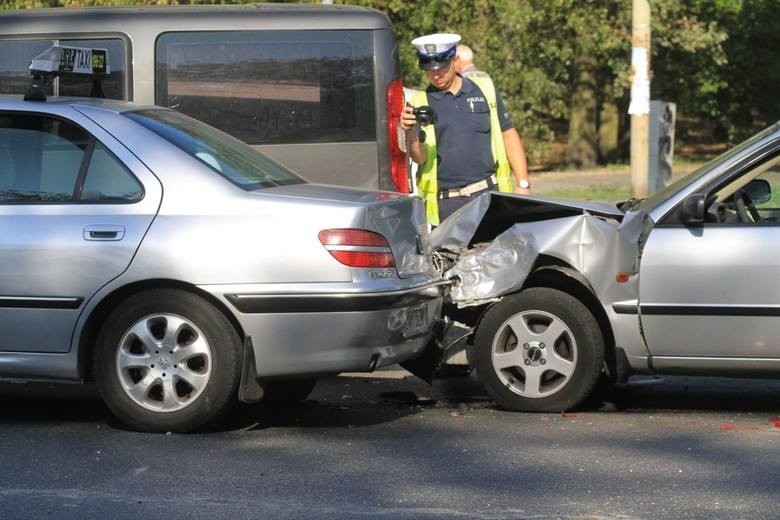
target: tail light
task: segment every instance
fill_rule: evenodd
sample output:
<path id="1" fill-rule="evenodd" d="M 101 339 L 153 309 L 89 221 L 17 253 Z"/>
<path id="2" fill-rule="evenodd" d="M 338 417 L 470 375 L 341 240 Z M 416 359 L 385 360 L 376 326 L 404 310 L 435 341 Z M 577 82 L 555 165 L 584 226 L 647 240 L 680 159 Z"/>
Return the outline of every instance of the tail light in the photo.
<path id="1" fill-rule="evenodd" d="M 388 141 L 390 152 L 390 159 L 391 179 L 396 191 L 403 193 L 411 193 L 412 187 L 407 156 L 401 146 L 401 140 L 405 138 L 399 124 L 400 119 L 404 106 L 404 98 L 402 78 L 398 77 L 389 83 L 386 94 L 387 108 Z"/>
<path id="2" fill-rule="evenodd" d="M 318 236 L 321 243 L 331 254 L 335 258 L 343 264 L 352 267 L 383 268 L 390 268 L 395 267 L 394 257 L 387 241 L 382 235 L 370 231 L 355 229 L 327 229 L 319 232 Z"/>

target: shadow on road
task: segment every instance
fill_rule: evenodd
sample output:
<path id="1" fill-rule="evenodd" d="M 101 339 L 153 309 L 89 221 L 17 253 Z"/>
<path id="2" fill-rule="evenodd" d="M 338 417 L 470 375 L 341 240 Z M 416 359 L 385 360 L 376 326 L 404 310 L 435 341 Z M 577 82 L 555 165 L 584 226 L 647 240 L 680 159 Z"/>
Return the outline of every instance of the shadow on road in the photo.
<path id="1" fill-rule="evenodd" d="M 309 400 L 282 408 L 271 408 L 258 404 L 239 404 L 228 415 L 205 431 L 212 432 L 282 428 L 357 428 L 390 422 L 428 410 L 442 409 L 456 412 L 465 410 L 496 407 L 482 388 L 475 376 L 440 379 L 431 386 L 410 375 L 387 378 L 368 375 L 328 377 L 319 380 Z M 619 386 L 601 385 L 577 411 L 602 413 L 675 411 L 780 412 L 780 380 L 694 377 L 657 377 L 632 377 L 628 384 Z M 112 428 L 125 429 L 112 415 L 100 399 L 94 384 L 77 385 L 46 383 L 0 383 L 0 424 L 37 423 L 102 423 Z"/>
<path id="2" fill-rule="evenodd" d="M 650 411 L 667 410 L 690 411 L 728 411 L 763 412 L 780 410 L 780 379 L 759 379 L 681 376 L 665 376 L 663 377 L 632 377 L 626 385 L 600 387 L 594 395 L 594 400 L 602 404 L 611 403 L 620 411 Z"/>

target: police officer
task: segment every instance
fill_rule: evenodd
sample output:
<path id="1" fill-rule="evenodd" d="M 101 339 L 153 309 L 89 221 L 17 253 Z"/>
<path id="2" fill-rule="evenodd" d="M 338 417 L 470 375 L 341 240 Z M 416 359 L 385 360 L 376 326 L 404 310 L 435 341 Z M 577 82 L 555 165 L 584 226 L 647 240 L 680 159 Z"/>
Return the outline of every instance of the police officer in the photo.
<path id="1" fill-rule="evenodd" d="M 456 73 L 453 61 L 460 36 L 456 34 L 433 34 L 414 39 L 412 43 L 417 49 L 419 67 L 424 70 L 430 84 L 427 89 L 413 97 L 401 116 L 400 123 L 406 134 L 407 148 L 412 158 L 419 166 L 417 174 L 419 191 L 426 201 L 426 217 L 431 224 L 435 225 L 478 195 L 489 190 L 530 194 L 530 190 L 525 153 L 521 139 L 512 122 L 501 98 L 490 78 L 463 78 Z M 420 133 L 413 107 L 430 106 L 437 115 L 436 122 L 423 127 Z M 517 181 L 513 189 L 512 172 Z"/>

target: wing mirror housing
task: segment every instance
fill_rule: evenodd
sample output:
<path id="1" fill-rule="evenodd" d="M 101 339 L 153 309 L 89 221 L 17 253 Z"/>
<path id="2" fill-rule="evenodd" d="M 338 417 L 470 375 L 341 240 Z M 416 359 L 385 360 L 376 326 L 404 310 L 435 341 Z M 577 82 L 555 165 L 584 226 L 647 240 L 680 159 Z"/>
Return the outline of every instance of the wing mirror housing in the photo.
<path id="1" fill-rule="evenodd" d="M 763 204 L 771 200 L 771 187 L 769 182 L 765 179 L 752 179 L 743 189 L 744 193 L 746 194 L 752 204 Z"/>
<path id="2" fill-rule="evenodd" d="M 691 226 L 703 224 L 706 213 L 707 205 L 707 198 L 706 194 L 700 193 L 695 193 L 684 199 L 680 207 L 679 212 L 680 221 L 685 225 Z"/>

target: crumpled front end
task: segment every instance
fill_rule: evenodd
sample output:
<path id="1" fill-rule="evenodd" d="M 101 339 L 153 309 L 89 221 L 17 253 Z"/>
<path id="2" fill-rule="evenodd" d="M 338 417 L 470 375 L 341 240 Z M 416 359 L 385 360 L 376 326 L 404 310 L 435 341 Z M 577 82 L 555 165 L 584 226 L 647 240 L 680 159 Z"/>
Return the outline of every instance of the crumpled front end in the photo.
<path id="1" fill-rule="evenodd" d="M 450 295 L 452 302 L 460 306 L 480 305 L 517 291 L 522 287 L 540 255 L 550 256 L 573 268 L 584 276 L 602 301 L 610 298 L 617 274 L 624 273 L 630 277 L 636 273 L 638 246 L 644 215 L 631 212 L 624 214 L 617 207 L 601 204 L 489 193 L 483 195 L 448 218 L 431 235 L 432 248 L 444 259 L 443 277 L 454 281 Z"/>

